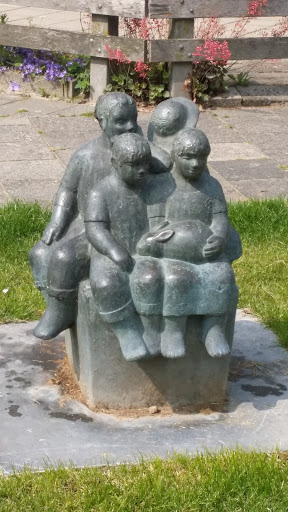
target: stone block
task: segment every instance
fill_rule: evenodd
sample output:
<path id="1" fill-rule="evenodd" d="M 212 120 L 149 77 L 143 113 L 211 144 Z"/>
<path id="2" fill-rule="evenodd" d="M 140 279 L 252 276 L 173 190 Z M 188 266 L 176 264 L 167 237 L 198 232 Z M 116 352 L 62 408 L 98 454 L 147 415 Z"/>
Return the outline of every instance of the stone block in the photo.
<path id="1" fill-rule="evenodd" d="M 66 331 L 66 345 L 69 362 L 75 373 L 83 393 L 86 397 L 90 406 L 116 409 L 127 408 L 139 408 L 167 404 L 175 408 L 188 405 L 196 408 L 225 400 L 230 357 L 216 358 L 210 357 L 200 339 L 201 317 L 190 317 L 187 328 L 186 337 L 186 357 L 177 359 L 167 359 L 161 356 L 153 359 L 136 362 L 127 362 L 122 355 L 118 341 L 108 324 L 103 322 L 100 316 L 95 310 L 95 305 L 88 280 L 80 284 L 78 300 L 78 316 L 75 328 Z M 227 324 L 226 335 L 228 342 L 232 344 L 234 325 L 234 314 L 230 314 Z"/>

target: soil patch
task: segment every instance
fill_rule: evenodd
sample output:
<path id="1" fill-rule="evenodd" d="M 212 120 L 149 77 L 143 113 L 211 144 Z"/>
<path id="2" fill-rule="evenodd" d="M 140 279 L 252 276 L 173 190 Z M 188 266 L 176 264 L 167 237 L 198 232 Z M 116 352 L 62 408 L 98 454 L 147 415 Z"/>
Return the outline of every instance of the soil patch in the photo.
<path id="1" fill-rule="evenodd" d="M 59 366 L 54 376 L 50 381 L 50 383 L 60 386 L 62 396 L 61 401 L 61 405 L 63 405 L 67 399 L 74 399 L 86 405 L 92 412 L 112 415 L 120 419 L 129 418 L 138 418 L 147 416 L 160 417 L 165 417 L 178 415 L 201 414 L 208 415 L 217 412 L 222 412 L 225 408 L 226 402 L 210 404 L 206 406 L 197 407 L 185 406 L 174 408 L 167 404 L 160 405 L 156 404 L 157 408 L 157 412 L 151 413 L 148 408 L 141 408 L 129 409 L 131 408 L 116 409 L 100 406 L 95 406 L 91 407 L 85 398 L 80 388 L 76 378 L 71 368 L 67 358 L 65 358 Z"/>

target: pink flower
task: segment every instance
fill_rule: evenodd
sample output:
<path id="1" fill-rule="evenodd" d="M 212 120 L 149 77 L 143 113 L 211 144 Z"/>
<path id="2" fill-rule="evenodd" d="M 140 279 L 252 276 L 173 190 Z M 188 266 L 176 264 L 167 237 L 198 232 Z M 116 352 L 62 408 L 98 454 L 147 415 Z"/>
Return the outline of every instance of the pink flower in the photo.
<path id="1" fill-rule="evenodd" d="M 134 70 L 136 72 L 139 74 L 139 77 L 146 78 L 147 76 L 147 71 L 149 71 L 149 66 L 140 59 L 137 59 L 139 60 L 135 63 Z"/>
<path id="2" fill-rule="evenodd" d="M 219 41 L 211 40 L 206 40 L 204 45 L 199 45 L 196 49 L 192 56 L 197 56 L 202 57 L 201 61 L 202 60 L 210 61 L 225 62 L 230 59 L 231 55 L 227 41 L 220 43 Z"/>

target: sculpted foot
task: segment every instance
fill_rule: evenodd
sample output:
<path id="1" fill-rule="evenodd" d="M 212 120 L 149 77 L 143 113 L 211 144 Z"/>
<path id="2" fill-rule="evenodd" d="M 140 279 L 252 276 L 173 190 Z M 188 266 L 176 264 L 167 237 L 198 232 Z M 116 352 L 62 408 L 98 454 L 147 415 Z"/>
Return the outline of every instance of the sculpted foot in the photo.
<path id="1" fill-rule="evenodd" d="M 225 336 L 224 322 L 222 317 L 209 317 L 204 320 L 204 341 L 206 349 L 208 353 L 211 357 L 222 357 L 227 356 L 230 352 L 230 348 Z"/>
<path id="2" fill-rule="evenodd" d="M 122 320 L 111 324 L 110 325 L 117 337 L 119 341 L 122 353 L 125 359 L 130 362 L 139 360 L 144 359 L 150 358 L 150 355 L 142 336 L 143 327 L 139 316 L 134 313 Z"/>
<path id="3" fill-rule="evenodd" d="M 161 339 L 160 328 L 161 320 L 160 316 L 152 315 L 146 316 L 142 315 L 141 318 L 144 330 L 143 338 L 149 352 L 151 358 L 159 356 L 161 353 Z"/>
<path id="4" fill-rule="evenodd" d="M 169 358 L 180 358 L 185 356 L 185 339 L 184 339 L 186 328 L 187 317 L 164 317 L 164 330 L 161 335 L 161 352 L 164 357 Z"/>
<path id="5" fill-rule="evenodd" d="M 49 296 L 47 300 L 47 308 L 41 319 L 34 330 L 34 335 L 38 338 L 46 340 L 46 339 L 50 339 L 55 337 L 75 323 L 76 311 L 76 300 L 68 299 L 63 299 L 63 300 Z"/>

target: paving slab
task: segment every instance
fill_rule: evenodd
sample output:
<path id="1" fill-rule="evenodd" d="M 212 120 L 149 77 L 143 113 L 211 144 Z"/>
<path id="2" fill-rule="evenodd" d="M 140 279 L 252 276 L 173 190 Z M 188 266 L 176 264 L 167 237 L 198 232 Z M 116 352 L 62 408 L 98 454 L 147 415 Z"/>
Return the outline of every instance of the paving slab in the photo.
<path id="1" fill-rule="evenodd" d="M 1 187 L 1 182 L 0 185 L 0 205 L 3 205 L 7 203 L 7 201 L 11 199 L 7 192 L 3 190 L 2 185 Z"/>
<path id="2" fill-rule="evenodd" d="M 280 169 L 278 164 L 274 161 L 270 159 L 263 159 L 261 160 L 246 160 L 244 164 L 243 161 L 231 161 L 213 162 L 212 167 L 222 176 L 227 180 L 231 181 L 254 180 L 262 179 L 279 178 L 280 182 L 282 178 L 286 179 L 288 177 L 288 173 L 284 170 Z"/>
<path id="3" fill-rule="evenodd" d="M 203 130 L 211 143 L 239 143 L 239 134 L 235 133 L 232 126 L 229 123 L 229 119 L 225 120 L 223 119 L 221 120 L 216 117 L 213 117 L 210 112 L 203 112 L 200 116 L 197 124 L 197 128 Z"/>
<path id="4" fill-rule="evenodd" d="M 245 142 L 238 142 L 236 143 L 211 143 L 211 152 L 208 159 L 210 163 L 214 161 L 223 161 L 236 160 L 238 159 L 243 160 L 247 160 L 265 158 L 269 158 L 265 153 L 260 151 L 255 145 Z"/>
<path id="5" fill-rule="evenodd" d="M 47 146 L 44 141 L 39 140 L 36 145 L 30 141 L 22 141 L 17 143 L 12 142 L 0 143 L 0 161 L 14 161 L 35 160 L 51 160 L 55 158 Z"/>
<path id="6" fill-rule="evenodd" d="M 0 182 L 5 186 L 6 183 L 16 181 L 23 181 L 21 182 L 29 181 L 33 183 L 34 180 L 44 180 L 42 181 L 50 180 L 57 184 L 61 179 L 63 175 L 63 167 L 59 161 L 55 158 L 52 160 L 44 160 L 21 161 L 20 166 L 18 161 L 10 161 L 2 163 L 0 169 Z"/>
<path id="7" fill-rule="evenodd" d="M 67 109 L 67 103 L 64 101 L 56 99 L 50 100 L 52 99 L 38 98 L 26 97 L 24 98 L 19 95 L 17 96 L 15 93 L 15 101 L 5 104 L 1 108 L 1 115 L 13 115 L 17 116 L 20 115 L 24 117 L 40 117 L 48 115 L 55 112 L 56 113 L 62 110 Z"/>
<path id="8" fill-rule="evenodd" d="M 52 148 L 59 149 L 63 148 L 63 149 L 79 147 L 84 143 L 101 134 L 99 126 L 95 123 L 94 118 L 76 117 L 78 118 L 70 117 L 40 117 L 38 118 L 33 118 L 33 123 L 37 129 L 43 132 L 43 137 Z"/>
<path id="9" fill-rule="evenodd" d="M 148 457 L 157 455 L 164 457 L 176 451 L 195 455 L 197 451 L 212 451 L 239 446 L 245 449 L 255 448 L 263 451 L 277 449 L 288 450 L 288 352 L 278 345 L 275 336 L 252 317 L 238 311 L 228 390 L 229 398 L 225 407 L 217 412 L 184 415 L 174 414 L 170 417 L 150 416 L 139 418 L 121 418 L 91 411 L 83 404 L 78 401 L 61 397 L 60 388 L 51 382 L 57 365 L 64 356 L 62 336 L 43 343 L 32 336 L 34 323 L 0 325 L 0 408 L 1 412 L 0 437 L 0 466 L 6 474 L 14 468 L 20 470 L 26 464 L 35 469 L 42 469 L 46 462 L 55 465 L 60 462 L 68 465 L 72 462 L 80 467 L 87 465 L 99 465 L 105 463 L 135 462 L 141 456 Z"/>
<path id="10" fill-rule="evenodd" d="M 4 105 L 10 104 L 19 101 L 21 101 L 22 98 L 19 96 L 14 96 L 14 98 L 11 94 L 1 93 L 0 98 L 0 106 L 2 107 Z M 1 107 L 1 118 L 4 115 Z"/>
<path id="11" fill-rule="evenodd" d="M 74 153 L 78 148 L 75 147 L 74 149 L 67 149 L 55 151 L 55 155 L 63 167 L 65 169 L 68 164 L 70 159 Z"/>
<path id="12" fill-rule="evenodd" d="M 209 170 L 211 175 L 215 177 L 218 180 L 222 187 L 226 200 L 232 202 L 236 202 L 240 201 L 247 200 L 247 197 L 234 187 L 230 182 L 223 178 L 223 176 L 218 173 L 215 169 L 214 166 L 214 162 L 213 164 L 213 168 L 209 163 Z"/>
<path id="13" fill-rule="evenodd" d="M 36 201 L 44 207 L 51 207 L 59 185 L 60 181 L 39 179 L 38 180 L 28 178 L 30 179 L 22 180 L 16 179 L 14 180 L 6 179 L 2 185 L 5 191 L 9 196 L 11 201 L 14 200 L 20 200 L 26 202 L 32 202 Z"/>
<path id="14" fill-rule="evenodd" d="M 0 116 L 0 126 L 22 126 L 26 125 L 27 126 L 31 126 L 31 123 L 29 118 L 27 117 L 19 116 L 17 117 L 8 115 L 6 116 Z"/>
<path id="15" fill-rule="evenodd" d="M 250 180 L 234 181 L 230 181 L 231 185 L 248 198 L 255 198 L 257 199 L 282 197 L 287 198 L 288 196 L 288 177 L 285 179 L 264 179 Z M 281 220 L 279 218 L 279 223 Z"/>
<path id="16" fill-rule="evenodd" d="M 21 142 L 25 144 L 31 142 L 32 142 L 36 145 L 41 144 L 42 140 L 40 135 L 37 130 L 28 120 L 28 124 L 25 123 L 24 126 L 22 123 L 18 124 L 16 123 L 12 125 L 6 124 L 5 129 L 1 130 L 0 135 L 0 143 L 10 143 L 11 141 L 16 142 Z"/>

